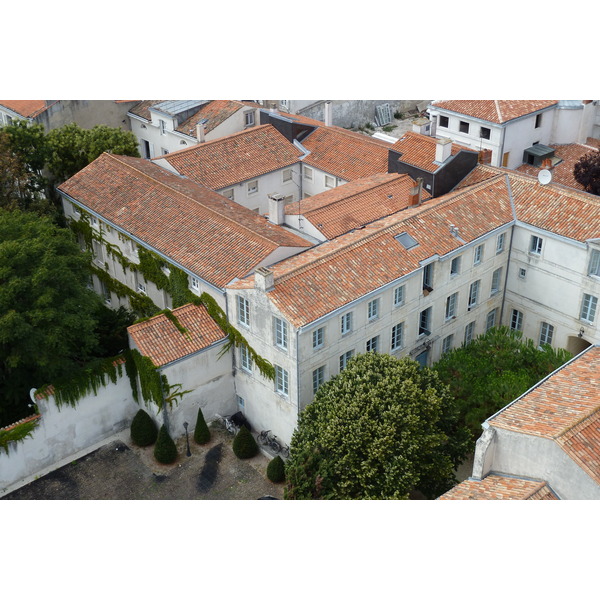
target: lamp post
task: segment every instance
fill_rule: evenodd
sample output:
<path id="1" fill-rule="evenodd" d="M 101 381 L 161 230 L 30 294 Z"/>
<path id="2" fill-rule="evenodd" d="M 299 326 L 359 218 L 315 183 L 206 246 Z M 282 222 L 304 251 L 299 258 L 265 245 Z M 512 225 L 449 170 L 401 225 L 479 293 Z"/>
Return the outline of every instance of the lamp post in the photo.
<path id="1" fill-rule="evenodd" d="M 183 424 L 186 433 L 187 453 L 186 452 L 187 457 L 190 457 L 191 456 L 191 452 L 190 448 L 188 432 L 188 424 L 189 423 L 185 422 Z"/>

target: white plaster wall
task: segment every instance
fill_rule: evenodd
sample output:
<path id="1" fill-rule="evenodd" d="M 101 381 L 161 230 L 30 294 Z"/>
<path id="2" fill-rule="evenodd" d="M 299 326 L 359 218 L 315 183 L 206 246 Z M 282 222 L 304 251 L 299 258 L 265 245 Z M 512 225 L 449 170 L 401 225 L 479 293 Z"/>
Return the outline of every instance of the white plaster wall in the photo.
<path id="1" fill-rule="evenodd" d="M 307 168 L 312 169 L 312 179 L 308 179 L 303 172 L 302 181 L 302 197 L 313 196 L 317 194 L 334 188 L 325 186 L 325 176 L 333 177 L 335 184 L 335 188 L 348 182 L 336 176 L 324 171 L 310 165 L 304 165 L 303 169 Z"/>
<path id="2" fill-rule="evenodd" d="M 301 215 L 293 214 L 285 214 L 285 224 L 305 235 L 308 235 L 320 241 L 326 241 L 327 239 L 325 235 L 318 229 L 306 218 Z"/>
<path id="3" fill-rule="evenodd" d="M 510 152 L 507 168 L 515 169 L 523 163 L 523 153 L 525 149 L 530 147 L 536 142 L 548 146 L 551 142 L 552 132 L 554 123 L 555 109 L 542 112 L 542 119 L 541 126 L 537 128 L 535 126 L 536 114 L 512 121 L 507 124 L 504 142 L 503 153 Z M 499 167 L 502 164 L 500 160 Z"/>
<path id="4" fill-rule="evenodd" d="M 580 131 L 584 115 L 583 104 L 578 108 L 558 108 L 555 112 L 554 125 L 552 133 L 552 144 L 562 144 L 575 143 L 580 141 Z"/>

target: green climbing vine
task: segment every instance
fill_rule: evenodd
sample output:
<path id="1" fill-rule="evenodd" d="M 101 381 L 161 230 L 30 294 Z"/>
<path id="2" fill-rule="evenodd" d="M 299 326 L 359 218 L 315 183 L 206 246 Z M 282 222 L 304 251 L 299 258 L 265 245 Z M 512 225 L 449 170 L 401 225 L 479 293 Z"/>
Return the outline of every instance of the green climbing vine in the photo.
<path id="1" fill-rule="evenodd" d="M 22 441 L 27 437 L 31 437 L 33 431 L 39 424 L 39 416 L 32 419 L 28 419 L 24 422 L 16 424 L 0 430 L 0 450 L 4 451 L 7 454 L 9 454 L 9 442 L 18 442 Z"/>

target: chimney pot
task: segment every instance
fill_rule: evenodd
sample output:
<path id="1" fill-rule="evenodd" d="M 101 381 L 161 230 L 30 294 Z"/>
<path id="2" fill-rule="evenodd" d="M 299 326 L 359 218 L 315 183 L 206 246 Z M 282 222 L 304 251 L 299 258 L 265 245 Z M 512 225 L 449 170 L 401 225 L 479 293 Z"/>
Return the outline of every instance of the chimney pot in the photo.
<path id="1" fill-rule="evenodd" d="M 331 126 L 332 124 L 332 112 L 331 101 L 326 101 L 325 103 L 324 116 L 324 122 L 326 126 Z"/>

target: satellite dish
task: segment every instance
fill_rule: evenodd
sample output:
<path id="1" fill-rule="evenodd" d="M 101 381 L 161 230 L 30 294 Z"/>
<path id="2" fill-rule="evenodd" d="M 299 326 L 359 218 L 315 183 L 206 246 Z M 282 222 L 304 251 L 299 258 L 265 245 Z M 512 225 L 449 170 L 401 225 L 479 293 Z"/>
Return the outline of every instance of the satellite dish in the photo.
<path id="1" fill-rule="evenodd" d="M 538 180 L 541 185 L 545 185 L 549 184 L 552 180 L 552 172 L 546 169 L 544 169 L 539 172 L 538 176 Z"/>

